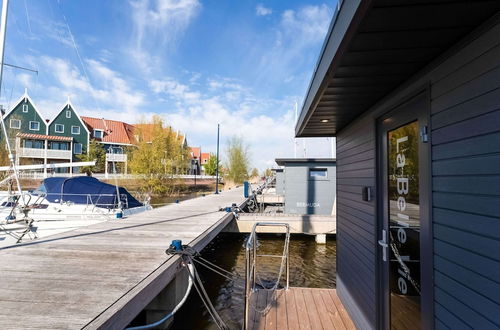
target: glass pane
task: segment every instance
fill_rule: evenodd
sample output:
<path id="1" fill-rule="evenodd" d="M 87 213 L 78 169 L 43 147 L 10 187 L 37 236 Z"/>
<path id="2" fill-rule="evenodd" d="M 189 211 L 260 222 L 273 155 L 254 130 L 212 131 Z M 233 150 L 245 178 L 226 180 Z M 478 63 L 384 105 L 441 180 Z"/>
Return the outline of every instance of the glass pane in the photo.
<path id="1" fill-rule="evenodd" d="M 309 173 L 310 178 L 323 178 L 323 179 L 327 178 L 327 169 L 311 169 L 310 168 Z"/>
<path id="2" fill-rule="evenodd" d="M 390 249 L 390 277 L 391 329 L 402 329 L 419 328 L 420 324 L 420 222 L 419 195 L 418 122 L 416 121 L 388 132 L 388 185 Z"/>

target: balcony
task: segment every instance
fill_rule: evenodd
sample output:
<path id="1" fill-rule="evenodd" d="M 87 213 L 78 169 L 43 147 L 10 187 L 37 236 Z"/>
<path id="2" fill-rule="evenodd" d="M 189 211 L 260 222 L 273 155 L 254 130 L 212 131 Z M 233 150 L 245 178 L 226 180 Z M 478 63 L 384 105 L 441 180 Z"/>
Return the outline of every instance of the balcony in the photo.
<path id="1" fill-rule="evenodd" d="M 126 154 L 107 153 L 106 154 L 106 161 L 109 162 L 127 162 L 127 154 Z"/>
<path id="2" fill-rule="evenodd" d="M 59 150 L 47 149 L 49 150 L 34 148 L 17 148 L 18 157 L 33 158 L 44 158 L 46 153 L 48 159 L 71 159 L 72 155 L 70 150 Z"/>

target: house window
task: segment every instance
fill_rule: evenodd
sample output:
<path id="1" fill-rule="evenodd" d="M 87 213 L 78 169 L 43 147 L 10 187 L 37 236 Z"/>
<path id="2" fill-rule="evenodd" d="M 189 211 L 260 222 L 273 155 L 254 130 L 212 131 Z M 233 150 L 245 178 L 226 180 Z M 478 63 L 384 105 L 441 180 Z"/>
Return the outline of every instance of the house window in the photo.
<path id="1" fill-rule="evenodd" d="M 21 127 L 21 121 L 17 119 L 10 119 L 10 128 L 15 129 L 20 129 Z"/>
<path id="2" fill-rule="evenodd" d="M 64 125 L 62 124 L 55 124 L 55 132 L 58 133 L 64 133 Z"/>
<path id="3" fill-rule="evenodd" d="M 78 126 L 71 126 L 71 133 L 75 135 L 79 135 L 80 133 L 80 127 Z"/>
<path id="4" fill-rule="evenodd" d="M 28 105 L 27 104 L 23 104 L 22 107 L 22 112 L 27 113 L 28 111 Z"/>
<path id="5" fill-rule="evenodd" d="M 50 149 L 55 150 L 69 150 L 69 144 L 66 142 L 51 142 Z"/>
<path id="6" fill-rule="evenodd" d="M 317 179 L 315 180 L 327 179 L 327 169 L 325 168 L 310 168 L 309 171 L 309 179 Z"/>
<path id="7" fill-rule="evenodd" d="M 29 124 L 29 129 L 35 131 L 39 131 L 40 129 L 40 122 L 36 121 L 30 121 Z"/>
<path id="8" fill-rule="evenodd" d="M 70 110 L 66 110 L 66 118 L 71 118 L 71 111 Z"/>
<path id="9" fill-rule="evenodd" d="M 75 143 L 73 146 L 73 153 L 76 154 L 82 154 L 82 144 L 80 143 Z"/>
<path id="10" fill-rule="evenodd" d="M 36 140 L 24 140 L 24 147 L 26 148 L 43 149 L 44 147 L 44 141 Z"/>
<path id="11" fill-rule="evenodd" d="M 98 129 L 94 129 L 93 132 L 94 139 L 95 138 L 97 138 L 102 139 L 103 137 L 103 131 Z"/>

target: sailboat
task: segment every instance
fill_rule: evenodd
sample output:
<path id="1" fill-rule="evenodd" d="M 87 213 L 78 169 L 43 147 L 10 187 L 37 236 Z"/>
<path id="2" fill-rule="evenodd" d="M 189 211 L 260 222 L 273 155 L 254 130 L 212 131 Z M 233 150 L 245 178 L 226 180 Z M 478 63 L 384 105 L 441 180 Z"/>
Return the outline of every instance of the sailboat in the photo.
<path id="1" fill-rule="evenodd" d="M 0 111 L 0 123 L 9 156 L 9 165 L 7 177 L 0 182 L 0 186 L 8 183 L 9 190 L 4 196 L 0 196 L 0 247 L 62 232 L 88 225 L 112 219 L 121 219 L 129 215 L 152 209 L 148 200 L 140 202 L 135 198 L 124 188 L 102 182 L 92 177 L 82 176 L 66 178 L 54 177 L 45 179 L 40 187 L 34 191 L 22 191 L 19 177 L 19 171 L 10 144 L 4 120 L 4 113 Z M 0 92 L 2 84 L 7 15 L 9 0 L 3 0 L 0 27 Z M 47 167 L 48 165 L 22 166 L 22 168 Z M 70 163 L 72 167 L 79 166 L 75 163 Z M 82 166 L 88 164 L 83 161 Z M 15 186 L 15 191 L 11 188 Z"/>

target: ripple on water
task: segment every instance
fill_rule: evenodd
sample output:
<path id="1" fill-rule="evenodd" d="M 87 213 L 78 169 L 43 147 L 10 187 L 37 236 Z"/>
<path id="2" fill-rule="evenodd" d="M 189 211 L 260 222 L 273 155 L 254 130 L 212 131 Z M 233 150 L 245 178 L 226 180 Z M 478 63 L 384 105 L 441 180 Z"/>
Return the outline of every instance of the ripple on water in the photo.
<path id="1" fill-rule="evenodd" d="M 220 276 L 198 266 L 202 278 L 207 292 L 224 321 L 233 329 L 239 329 L 243 318 L 244 294 L 245 252 L 243 245 L 247 235 L 231 234 L 221 234 L 202 251 L 202 257 L 240 276 L 235 276 L 230 280 Z M 316 244 L 313 236 L 292 236 L 290 243 L 290 285 L 297 287 L 335 288 L 336 268 L 336 244 L 335 239 L 328 239 L 326 245 L 320 245 Z M 185 304 L 175 316 L 172 329 L 217 329 L 194 289 Z M 258 263 L 258 271 L 265 285 L 272 285 L 276 278 L 280 262 L 276 262 L 276 258 L 262 258 Z M 283 250 L 283 236 L 275 235 L 259 235 L 260 246 L 259 253 L 266 254 L 281 254 Z"/>

